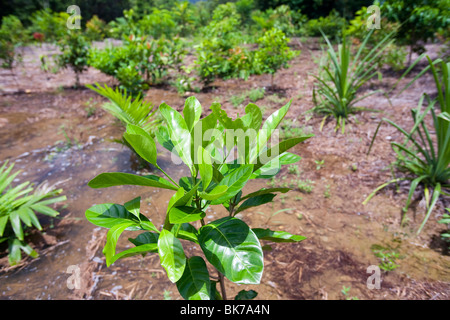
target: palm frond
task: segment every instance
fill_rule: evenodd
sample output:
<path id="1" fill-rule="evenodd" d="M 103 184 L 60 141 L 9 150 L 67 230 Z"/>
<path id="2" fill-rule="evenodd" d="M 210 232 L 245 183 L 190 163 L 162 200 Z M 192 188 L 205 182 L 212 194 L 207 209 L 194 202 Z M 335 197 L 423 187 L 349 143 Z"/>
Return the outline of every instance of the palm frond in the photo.
<path id="1" fill-rule="evenodd" d="M 115 90 L 109 87 L 105 84 L 103 87 L 97 83 L 95 87 L 91 85 L 85 85 L 90 89 L 107 98 L 110 102 L 105 103 L 102 107 L 123 123 L 136 125 L 142 128 L 152 134 L 160 120 L 155 115 L 157 108 L 155 108 L 151 102 L 144 101 L 140 94 L 136 98 L 128 94 L 126 89 L 120 90 L 117 87 Z"/>
<path id="2" fill-rule="evenodd" d="M 60 213 L 49 207 L 49 205 L 67 200 L 65 196 L 58 196 L 63 190 L 50 188 L 46 183 L 42 184 L 35 189 L 31 185 L 28 181 L 12 187 L 12 183 L 15 178 L 20 172 L 11 173 L 14 163 L 7 167 L 8 160 L 0 168 L 0 242 L 8 240 L 9 246 L 9 261 L 12 266 L 21 260 L 21 251 L 33 257 L 37 257 L 37 253 L 25 242 L 22 222 L 28 227 L 33 226 L 42 231 L 41 226 L 35 212 L 54 217 Z"/>

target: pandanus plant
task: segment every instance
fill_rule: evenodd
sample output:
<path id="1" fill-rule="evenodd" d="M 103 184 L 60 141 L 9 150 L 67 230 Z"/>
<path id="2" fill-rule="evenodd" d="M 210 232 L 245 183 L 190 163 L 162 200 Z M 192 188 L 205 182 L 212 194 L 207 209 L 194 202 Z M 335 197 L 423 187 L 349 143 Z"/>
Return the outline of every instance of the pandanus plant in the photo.
<path id="1" fill-rule="evenodd" d="M 158 254 L 169 280 L 176 284 L 181 296 L 186 299 L 227 299 L 224 278 L 239 284 L 257 284 L 261 281 L 264 263 L 262 246 L 259 240 L 270 240 L 276 242 L 298 242 L 306 238 L 283 231 L 274 231 L 264 228 L 251 228 L 244 220 L 237 217 L 237 213 L 243 214 L 245 210 L 271 202 L 277 193 L 289 192 L 289 188 L 266 188 L 244 195 L 243 189 L 251 179 L 272 177 L 278 173 L 281 166 L 299 161 L 300 156 L 286 151 L 312 136 L 308 135 L 277 141 L 276 129 L 290 108 L 291 102 L 269 116 L 262 126 L 262 112 L 254 103 L 246 106 L 245 115 L 234 120 L 230 118 L 218 103 L 212 103 L 210 115 L 201 119 L 202 108 L 196 97 L 189 97 L 186 101 L 182 114 L 163 102 L 159 108 L 164 124 L 160 126 L 156 134 L 157 141 L 187 166 L 190 174 L 176 181 L 158 165 L 156 143 L 148 133 L 136 125 L 128 124 L 124 137 L 137 153 L 161 172 L 164 177 L 153 175 L 141 176 L 122 172 L 103 173 L 91 180 L 88 185 L 93 188 L 103 188 L 121 185 L 136 185 L 167 189 L 175 192 L 168 203 L 164 222 L 158 227 L 140 212 L 140 196 L 123 204 L 110 203 L 95 205 L 86 211 L 86 218 L 95 225 L 109 229 L 104 251 L 107 266 L 122 258 L 134 255 Z M 136 246 L 121 252 L 115 252 L 118 238 L 124 230 L 140 231 L 136 238 L 128 239 Z M 216 205 L 223 206 L 228 213 L 224 216 L 208 222 L 205 218 L 207 208 Z M 183 247 L 187 243 L 201 247 L 202 253 L 188 258 Z M 198 221 L 202 224 L 198 230 L 193 223 Z M 220 283 L 220 291 L 216 289 L 216 283 Z M 240 296 L 248 296 L 241 292 Z"/>
<path id="2" fill-rule="evenodd" d="M 429 65 L 416 76 L 402 91 L 408 87 L 426 72 L 431 70 L 437 92 L 437 97 L 433 99 L 425 92 L 419 101 L 418 108 L 410 110 L 414 124 L 412 129 L 408 131 L 389 119 L 383 118 L 376 130 L 369 149 L 369 154 L 381 124 L 385 122 L 393 126 L 404 135 L 405 139 L 403 143 L 394 142 L 390 143 L 397 156 L 396 166 L 407 173 L 406 177 L 395 178 L 383 184 L 368 196 L 364 203 L 368 202 L 378 191 L 390 184 L 409 179 L 411 183 L 407 200 L 403 210 L 406 214 L 414 193 L 419 185 L 423 185 L 427 211 L 417 233 L 420 233 L 423 228 L 441 195 L 450 196 L 450 132 L 449 128 L 450 120 L 450 63 L 446 63 L 440 59 L 433 61 L 427 56 Z M 426 121 L 426 117 L 431 115 L 433 125 L 430 131 Z M 424 57 L 422 55 L 405 73 L 402 78 Z M 440 66 L 441 72 L 440 76 L 436 66 Z M 429 105 L 424 107 L 425 99 Z"/>
<path id="3" fill-rule="evenodd" d="M 372 95 L 381 91 L 379 90 L 373 91 L 361 96 L 357 95 L 361 87 L 378 74 L 376 61 L 386 48 L 394 41 L 391 33 L 385 37 L 366 54 L 364 54 L 369 39 L 374 30 L 371 30 L 360 45 L 354 56 L 352 48 L 348 43 L 348 38 L 344 36 L 342 42 L 336 50 L 322 31 L 322 34 L 328 46 L 327 54 L 329 63 L 325 63 L 321 68 L 325 72 L 321 72 L 318 76 L 314 76 L 318 82 L 314 88 L 313 93 L 314 111 L 318 113 L 325 114 L 321 125 L 321 129 L 329 116 L 333 116 L 337 121 L 335 129 L 341 128 L 343 134 L 345 131 L 345 125 L 349 115 L 361 111 L 368 110 L 367 108 L 359 107 L 355 104 Z"/>

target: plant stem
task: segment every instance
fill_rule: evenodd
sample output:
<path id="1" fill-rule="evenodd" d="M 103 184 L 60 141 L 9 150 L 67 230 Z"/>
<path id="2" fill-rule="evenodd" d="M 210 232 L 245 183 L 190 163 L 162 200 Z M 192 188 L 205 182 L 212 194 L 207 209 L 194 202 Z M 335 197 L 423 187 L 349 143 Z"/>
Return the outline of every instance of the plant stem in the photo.
<path id="1" fill-rule="evenodd" d="M 168 174 L 157 165 L 156 164 L 157 169 L 161 171 L 177 188 L 181 188 L 180 187 Z"/>
<path id="2" fill-rule="evenodd" d="M 222 299 L 224 300 L 228 300 L 227 298 L 225 286 L 224 280 L 224 276 L 216 269 L 218 273 L 219 279 L 221 290 Z"/>

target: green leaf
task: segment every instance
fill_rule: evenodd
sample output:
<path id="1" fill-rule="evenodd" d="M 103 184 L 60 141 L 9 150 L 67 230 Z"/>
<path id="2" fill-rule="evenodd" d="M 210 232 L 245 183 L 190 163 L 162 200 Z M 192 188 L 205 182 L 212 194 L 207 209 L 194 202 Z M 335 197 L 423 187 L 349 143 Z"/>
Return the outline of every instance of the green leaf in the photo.
<path id="1" fill-rule="evenodd" d="M 292 99 L 284 106 L 270 115 L 264 123 L 261 129 L 258 133 L 257 141 L 257 145 L 256 149 L 252 150 L 252 154 L 251 159 L 252 163 L 261 152 L 266 145 L 267 142 L 270 138 L 272 134 L 281 122 L 287 113 L 291 105 Z"/>
<path id="2" fill-rule="evenodd" d="M 190 131 L 184 119 L 181 114 L 166 104 L 162 103 L 159 108 L 160 112 L 163 117 L 167 126 L 169 136 L 174 146 L 177 153 L 185 164 L 189 167 L 192 174 L 193 172 L 193 166 L 191 156 L 190 154 L 191 150 L 191 138 Z"/>
<path id="3" fill-rule="evenodd" d="M 123 251 L 119 253 L 114 255 L 110 260 L 110 264 L 112 264 L 116 261 L 120 259 L 137 255 L 144 255 L 149 252 L 158 252 L 157 245 L 156 243 L 149 243 L 151 244 L 146 244 L 134 247 Z"/>
<path id="4" fill-rule="evenodd" d="M 236 296 L 234 300 L 251 300 L 255 298 L 258 294 L 256 291 L 252 290 L 247 291 L 245 290 L 241 290 Z"/>
<path id="5" fill-rule="evenodd" d="M 263 255 L 260 243 L 256 236 L 246 223 L 241 220 L 230 217 L 225 217 L 214 221 L 200 228 L 198 237 L 199 243 L 208 261 L 213 265 L 230 280 L 236 283 L 245 284 L 258 284 L 261 280 L 263 269 Z"/>
<path id="6" fill-rule="evenodd" d="M 170 231 L 163 229 L 160 234 L 158 240 L 158 251 L 160 258 L 161 264 L 166 270 L 169 280 L 174 283 L 178 281 L 183 275 L 186 263 L 186 259 L 181 242 L 173 235 Z"/>
<path id="7" fill-rule="evenodd" d="M 140 202 L 141 198 L 140 196 L 135 198 L 134 199 L 129 201 L 124 204 L 125 209 L 127 210 L 139 219 L 140 215 Z"/>
<path id="8" fill-rule="evenodd" d="M 285 152 L 281 154 L 279 160 L 281 165 L 286 165 L 295 163 L 301 160 L 301 158 L 299 155 L 287 152 Z"/>
<path id="9" fill-rule="evenodd" d="M 269 240 L 275 242 L 298 242 L 303 240 L 307 238 L 306 237 L 298 235 L 293 235 L 287 232 L 283 231 L 273 231 L 269 229 L 255 228 L 254 227 L 253 231 L 260 240 Z"/>
<path id="10" fill-rule="evenodd" d="M 182 277 L 178 280 L 176 284 L 179 292 L 182 297 L 187 300 L 211 300 L 211 285 L 208 270 L 205 262 L 202 258 L 197 256 L 194 256 L 186 261 L 186 266 Z"/>
<path id="11" fill-rule="evenodd" d="M 203 187 L 203 190 L 206 190 L 210 183 L 212 179 L 213 175 L 213 170 L 211 158 L 209 154 L 204 148 L 200 146 L 198 149 L 198 166 Z"/>
<path id="12" fill-rule="evenodd" d="M 113 262 L 113 259 L 112 259 L 115 254 L 116 245 L 119 238 L 123 231 L 129 227 L 133 226 L 136 223 L 132 222 L 124 222 L 113 226 L 109 231 L 108 229 L 106 244 L 103 250 L 103 252 L 106 258 L 106 263 L 108 268 Z"/>
<path id="13" fill-rule="evenodd" d="M 9 217 L 7 216 L 3 216 L 1 217 L 0 218 L 0 237 L 3 236 L 4 231 Z"/>
<path id="14" fill-rule="evenodd" d="M 228 186 L 222 185 L 218 185 L 212 190 L 208 193 L 204 192 L 200 192 L 199 194 L 202 199 L 209 200 L 215 200 L 226 194 L 227 190 L 228 190 Z"/>
<path id="15" fill-rule="evenodd" d="M 137 126 L 132 124 L 127 124 L 126 131 L 123 135 L 125 139 L 137 153 L 144 159 L 148 162 L 156 166 L 157 164 L 157 152 L 156 145 L 153 139 L 150 134 L 141 128 Z"/>
<path id="16" fill-rule="evenodd" d="M 189 131 L 192 131 L 192 129 L 199 120 L 201 116 L 202 110 L 202 108 L 200 102 L 193 96 L 187 98 L 185 102 L 185 106 L 183 110 L 184 119 L 186 124 Z"/>
<path id="17" fill-rule="evenodd" d="M 168 130 L 165 126 L 159 126 L 157 132 L 156 130 L 155 135 L 160 145 L 164 147 L 166 149 L 171 152 L 175 152 L 173 143 L 172 142 L 170 139 L 169 135 Z"/>
<path id="18" fill-rule="evenodd" d="M 127 210 L 124 206 L 117 204 L 112 204 L 109 203 L 105 204 L 93 205 L 90 209 L 86 210 L 85 215 L 88 221 L 97 226 L 107 228 L 111 228 L 116 225 L 125 223 L 129 222 L 133 222 L 137 226 L 139 225 L 139 221 L 136 216 Z"/>
<path id="19" fill-rule="evenodd" d="M 242 201 L 252 197 L 256 197 L 257 196 L 275 192 L 278 192 L 285 193 L 291 190 L 290 188 L 284 188 L 281 187 L 277 188 L 263 188 L 257 191 L 246 195 L 239 200 Z"/>
<path id="20" fill-rule="evenodd" d="M 135 239 L 131 238 L 127 239 L 131 242 L 136 246 L 139 246 L 147 244 L 157 244 L 159 236 L 159 234 L 158 233 L 150 232 L 144 232 L 137 236 Z"/>
<path id="21" fill-rule="evenodd" d="M 14 232 L 16 237 L 20 240 L 23 240 L 24 238 L 23 232 L 19 215 L 17 211 L 14 211 L 9 214 L 9 219 Z"/>
<path id="22" fill-rule="evenodd" d="M 198 209 L 194 207 L 184 206 L 180 206 L 176 207 L 172 207 L 169 213 L 169 219 L 170 223 L 175 224 L 179 224 L 191 222 L 196 221 L 202 219 L 206 215 L 205 212 L 201 211 Z"/>
<path id="23" fill-rule="evenodd" d="M 247 199 L 243 202 L 235 212 L 234 214 L 236 214 L 240 212 L 249 208 L 265 204 L 271 202 L 276 195 L 272 193 L 268 193 L 266 194 L 258 195 Z"/>
<path id="24" fill-rule="evenodd" d="M 59 212 L 47 206 L 38 204 L 33 204 L 35 205 L 31 205 L 30 208 L 42 214 L 49 215 L 47 216 L 55 217 L 59 215 Z"/>
<path id="25" fill-rule="evenodd" d="M 288 139 L 285 140 L 264 152 L 259 154 L 258 157 L 257 162 L 254 167 L 254 171 L 258 170 L 261 167 L 269 162 L 278 158 L 282 156 L 284 152 L 293 147 L 299 143 L 304 141 L 309 138 L 315 135 L 306 135 L 301 137 Z"/>
<path id="26" fill-rule="evenodd" d="M 174 225 L 173 229 L 170 231 L 174 232 L 172 231 L 177 227 L 178 231 L 177 237 L 181 239 L 187 240 L 193 242 L 198 243 L 197 235 L 198 233 L 196 228 L 190 224 L 188 223 L 184 223 L 180 225 Z"/>
<path id="27" fill-rule="evenodd" d="M 154 187 L 167 189 L 174 190 L 178 190 L 178 188 L 165 179 L 154 175 L 150 175 L 142 176 L 126 173 L 116 172 L 110 173 L 101 173 L 87 184 L 92 188 L 105 188 L 114 186 L 127 185 L 134 185 Z"/>
<path id="28" fill-rule="evenodd" d="M 227 191 L 224 196 L 212 201 L 211 205 L 220 204 L 234 196 L 243 188 L 249 179 L 252 173 L 253 169 L 253 165 L 243 165 L 228 174 L 222 179 L 218 185 L 223 185 L 228 186 Z"/>
<path id="29" fill-rule="evenodd" d="M 260 129 L 262 121 L 262 113 L 260 108 L 256 105 L 252 103 L 249 103 L 245 108 L 245 113 L 246 113 L 241 119 L 243 120 L 245 128 L 249 128 L 254 130 L 257 131 Z"/>
<path id="30" fill-rule="evenodd" d="M 13 239 L 9 241 L 8 251 L 9 251 L 8 257 L 9 263 L 11 266 L 15 265 L 20 262 L 21 258 L 21 253 L 20 249 L 21 245 L 21 241 L 17 239 Z"/>

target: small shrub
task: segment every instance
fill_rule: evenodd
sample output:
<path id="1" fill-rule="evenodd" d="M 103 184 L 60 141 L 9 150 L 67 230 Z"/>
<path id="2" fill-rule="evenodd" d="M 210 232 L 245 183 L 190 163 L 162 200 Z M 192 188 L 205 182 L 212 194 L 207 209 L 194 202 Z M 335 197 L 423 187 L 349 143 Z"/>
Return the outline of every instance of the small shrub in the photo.
<path id="1" fill-rule="evenodd" d="M 302 236 L 260 228 L 251 228 L 241 219 L 236 218 L 237 214 L 243 215 L 245 210 L 271 202 L 278 192 L 286 193 L 289 188 L 263 189 L 244 195 L 243 189 L 250 179 L 274 176 L 282 164 L 291 164 L 299 160 L 299 156 L 289 153 L 288 149 L 310 137 L 306 136 L 280 142 L 278 156 L 271 152 L 269 158 L 263 160 L 262 149 L 289 109 L 290 103 L 271 115 L 262 126 L 262 113 L 256 105 L 247 105 L 245 116 L 232 120 L 217 102 L 211 106 L 212 113 L 201 120 L 202 108 L 196 97 L 189 97 L 186 101 L 182 114 L 163 102 L 159 107 L 164 123 L 156 135 L 159 143 L 170 152 L 175 152 L 186 166 L 190 175 L 183 177 L 177 182 L 158 166 L 156 144 L 152 137 L 137 126 L 128 125 L 124 137 L 140 156 L 156 167 L 166 178 L 154 175 L 141 176 L 127 173 L 101 173 L 87 184 L 93 188 L 103 188 L 121 185 L 138 185 L 168 189 L 174 192 L 168 204 L 167 212 L 162 229 L 156 226 L 140 212 L 140 196 L 121 205 L 112 203 L 95 205 L 86 210 L 86 219 L 95 225 L 109 229 L 104 250 L 107 267 L 119 259 L 135 255 L 158 254 L 161 265 L 166 271 L 170 281 L 175 284 L 181 296 L 185 299 L 207 300 L 228 299 L 224 283 L 225 277 L 236 284 L 259 284 L 262 277 L 264 262 L 263 252 L 260 240 L 280 242 L 298 242 L 304 240 Z M 239 128 L 245 132 L 251 129 L 257 131 L 257 138 L 237 157 L 238 161 L 229 161 L 226 155 L 237 147 L 242 147 L 241 141 L 226 138 L 234 130 Z M 137 237 L 128 239 L 135 247 L 116 253 L 116 247 L 119 236 L 126 230 L 140 231 Z M 207 222 L 205 210 L 211 205 L 219 205 L 224 207 L 227 215 Z M 184 245 L 200 246 L 206 260 L 201 256 L 186 256 Z M 217 129 L 221 134 L 212 141 L 203 140 L 203 132 L 208 129 Z M 198 229 L 191 224 L 199 220 L 202 226 Z M 219 277 L 211 279 L 210 270 Z M 224 155 L 219 152 L 225 148 Z M 194 129 L 201 125 L 201 130 Z M 220 284 L 220 291 L 215 287 Z M 277 169 L 274 174 L 271 169 Z"/>
<path id="2" fill-rule="evenodd" d="M 79 30 L 68 30 L 65 38 L 58 42 L 58 44 L 61 50 L 61 54 L 57 56 L 57 64 L 62 68 L 71 68 L 75 73 L 76 80 L 75 81 L 75 87 L 79 87 L 80 83 L 79 78 L 80 74 L 88 68 L 88 58 L 90 45 Z"/>
<path id="3" fill-rule="evenodd" d="M 22 54 L 17 49 L 24 44 L 27 40 L 28 34 L 21 22 L 16 16 L 10 15 L 2 18 L 2 21 L 0 31 L 0 55 L 1 67 L 3 68 L 12 70 L 15 62 L 19 61 L 20 62 L 22 58 Z"/>
<path id="4" fill-rule="evenodd" d="M 146 37 L 138 37 L 131 34 L 128 38 L 124 39 L 124 45 L 116 47 L 111 46 L 102 50 L 96 49 L 92 49 L 89 54 L 89 64 L 94 67 L 107 74 L 113 76 L 119 81 L 121 89 L 125 89 L 130 93 L 135 96 L 142 93 L 151 84 L 159 83 L 168 76 L 169 70 L 178 70 L 183 57 L 186 52 L 182 44 L 179 39 L 169 40 L 163 38 L 156 40 L 147 39 Z"/>
<path id="5" fill-rule="evenodd" d="M 33 13 L 30 19 L 31 21 L 31 25 L 29 29 L 36 34 L 41 34 L 43 40 L 50 42 L 54 42 L 58 41 L 64 37 L 67 31 L 67 21 L 70 16 L 68 13 L 64 12 L 57 13 L 49 9 L 37 11 Z"/>
<path id="6" fill-rule="evenodd" d="M 342 31 L 344 28 L 346 22 L 345 18 L 341 17 L 337 11 L 332 10 L 328 16 L 324 17 L 320 17 L 317 19 L 312 19 L 308 21 L 303 25 L 301 33 L 306 36 L 315 37 L 320 37 L 324 33 L 329 39 L 340 38 L 342 35 Z"/>
<path id="7" fill-rule="evenodd" d="M 273 88 L 274 82 L 274 76 L 277 70 L 283 67 L 286 67 L 288 62 L 301 52 L 291 50 L 288 46 L 289 40 L 281 30 L 273 28 L 268 31 L 257 41 L 258 45 L 258 50 L 256 50 L 254 60 L 255 68 L 258 73 L 267 73 L 271 74 L 271 85 Z"/>
<path id="8" fill-rule="evenodd" d="M 86 38 L 92 41 L 99 41 L 104 39 L 106 35 L 106 23 L 96 15 L 93 15 L 93 16 L 86 24 L 85 34 Z"/>
<path id="9" fill-rule="evenodd" d="M 265 92 L 265 88 L 256 88 L 251 90 L 247 93 L 247 94 L 250 101 L 255 102 L 259 100 L 264 98 Z"/>

